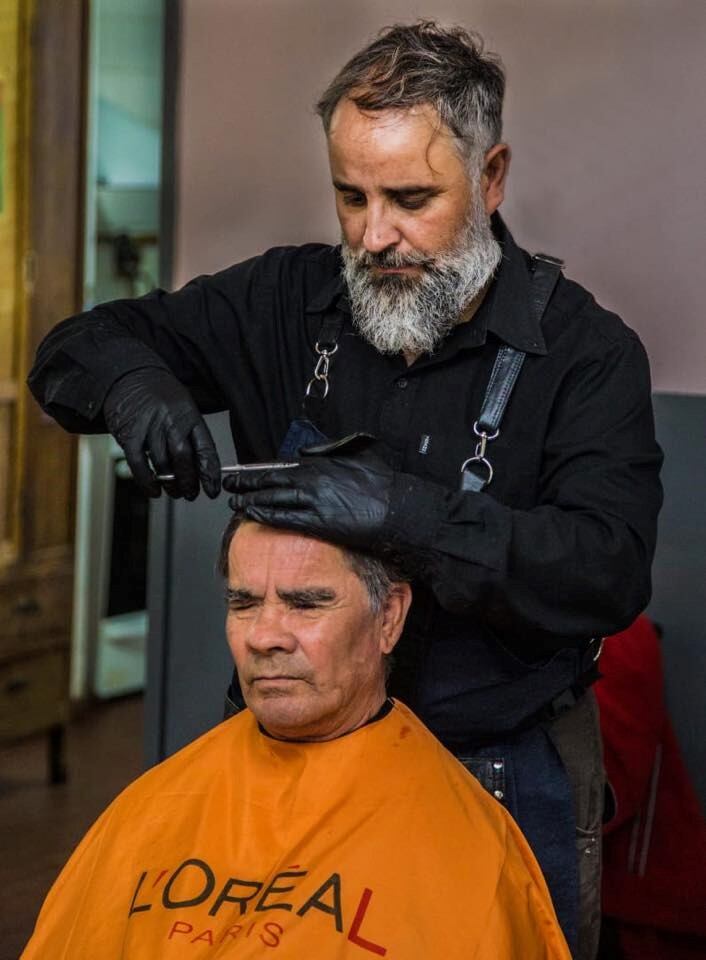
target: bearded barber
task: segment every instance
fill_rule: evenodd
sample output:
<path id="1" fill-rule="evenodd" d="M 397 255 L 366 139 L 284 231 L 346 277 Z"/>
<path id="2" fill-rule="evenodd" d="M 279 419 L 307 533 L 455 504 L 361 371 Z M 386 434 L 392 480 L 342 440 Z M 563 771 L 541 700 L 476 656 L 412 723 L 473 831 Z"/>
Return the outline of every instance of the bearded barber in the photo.
<path id="1" fill-rule="evenodd" d="M 390 28 L 343 67 L 317 105 L 327 138 L 342 244 L 279 248 L 169 293 L 102 305 L 57 327 L 40 347 L 29 383 L 46 411 L 72 432 L 111 431 L 123 447 L 136 478 L 152 496 L 160 493 L 146 454 L 157 472 L 177 476 L 166 488 L 171 496 L 218 495 L 220 462 L 201 414 L 228 409 L 239 456 L 255 461 L 301 456 L 302 466 L 229 483 L 240 507 L 256 519 L 278 523 L 356 547 L 388 541 L 418 559 L 419 582 L 392 678 L 392 689 L 516 816 L 544 870 L 563 929 L 576 957 L 593 957 L 598 937 L 602 768 L 592 693 L 601 636 L 624 628 L 648 602 L 660 489 L 647 358 L 636 335 L 547 259 L 534 260 L 517 247 L 499 215 L 511 153 L 500 137 L 504 72 L 475 37 L 429 23 Z M 334 446 L 329 442 L 357 432 L 375 436 Z"/>

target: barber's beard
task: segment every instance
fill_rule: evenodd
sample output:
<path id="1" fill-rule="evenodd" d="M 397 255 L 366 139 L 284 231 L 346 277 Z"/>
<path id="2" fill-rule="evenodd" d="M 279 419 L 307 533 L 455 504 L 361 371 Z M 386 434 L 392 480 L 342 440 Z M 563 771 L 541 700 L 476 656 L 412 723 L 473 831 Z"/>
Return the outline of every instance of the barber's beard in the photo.
<path id="1" fill-rule="evenodd" d="M 400 253 L 392 249 L 376 253 L 354 251 L 342 241 L 343 273 L 348 289 L 354 326 L 380 353 L 393 354 L 401 352 L 416 354 L 433 352 L 459 320 L 463 311 L 488 283 L 502 258 L 501 249 L 491 230 L 489 218 L 477 198 L 465 223 L 452 246 L 442 253 L 432 257 L 421 252 Z M 373 274 L 372 268 L 399 268 L 406 266 L 419 266 L 422 274 L 414 276 Z"/>

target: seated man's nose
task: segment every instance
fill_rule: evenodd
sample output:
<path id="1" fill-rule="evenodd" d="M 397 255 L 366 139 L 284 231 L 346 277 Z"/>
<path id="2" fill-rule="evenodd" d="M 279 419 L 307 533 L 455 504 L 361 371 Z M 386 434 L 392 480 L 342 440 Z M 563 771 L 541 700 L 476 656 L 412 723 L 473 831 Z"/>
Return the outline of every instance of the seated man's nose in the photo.
<path id="1" fill-rule="evenodd" d="M 259 651 L 264 651 L 272 649 L 290 649 L 296 645 L 296 641 L 287 626 L 285 616 L 281 614 L 262 611 L 250 627 L 248 635 L 248 642 L 251 647 Z"/>

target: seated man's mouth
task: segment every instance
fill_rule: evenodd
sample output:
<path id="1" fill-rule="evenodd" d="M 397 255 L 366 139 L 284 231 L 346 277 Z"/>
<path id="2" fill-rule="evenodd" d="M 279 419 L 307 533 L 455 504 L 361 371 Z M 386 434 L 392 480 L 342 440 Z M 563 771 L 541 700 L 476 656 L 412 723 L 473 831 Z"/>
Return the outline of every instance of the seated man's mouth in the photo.
<path id="1" fill-rule="evenodd" d="M 275 684 L 284 684 L 299 681 L 303 681 L 304 677 L 284 675 L 278 675 L 274 676 L 257 676 L 251 679 L 250 683 Z"/>

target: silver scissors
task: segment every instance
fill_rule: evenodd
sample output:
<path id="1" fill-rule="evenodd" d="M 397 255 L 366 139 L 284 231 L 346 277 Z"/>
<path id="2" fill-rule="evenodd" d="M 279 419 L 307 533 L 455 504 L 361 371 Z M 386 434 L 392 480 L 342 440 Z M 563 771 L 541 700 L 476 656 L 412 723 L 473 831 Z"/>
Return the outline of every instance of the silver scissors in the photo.
<path id="1" fill-rule="evenodd" d="M 222 476 L 237 474 L 241 472 L 257 471 L 279 469 L 288 469 L 297 467 L 301 464 L 297 462 L 265 462 L 261 463 L 255 463 L 228 465 L 221 467 L 220 472 Z M 174 481 L 177 477 L 173 474 L 159 474 L 154 477 L 158 482 L 167 482 Z"/>

